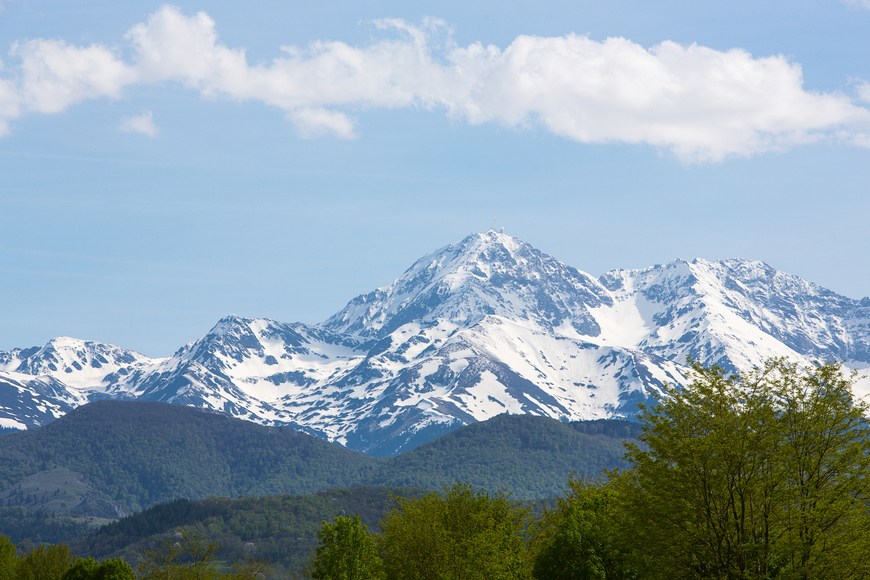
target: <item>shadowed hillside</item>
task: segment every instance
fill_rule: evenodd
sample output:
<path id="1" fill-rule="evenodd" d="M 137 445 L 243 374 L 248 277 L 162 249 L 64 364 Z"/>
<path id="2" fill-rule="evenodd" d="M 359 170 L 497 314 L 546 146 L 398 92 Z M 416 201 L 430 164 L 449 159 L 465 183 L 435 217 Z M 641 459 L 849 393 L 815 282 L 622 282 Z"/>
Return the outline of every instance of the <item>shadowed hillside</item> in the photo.
<path id="1" fill-rule="evenodd" d="M 586 422 L 562 423 L 545 417 L 503 414 L 489 420 L 463 427 L 396 457 L 362 479 L 367 485 L 394 485 L 438 489 L 460 480 L 494 492 L 502 488 L 512 493 L 515 499 L 533 499 L 558 496 L 562 493 L 569 475 L 574 473 L 595 478 L 605 470 L 623 466 L 623 441 L 640 433 L 640 425 L 626 421 L 604 420 Z"/>
<path id="2" fill-rule="evenodd" d="M 82 406 L 58 420 L 38 429 L 0 435 L 0 498 L 4 505 L 19 505 L 63 514 L 108 500 L 115 503 L 115 514 L 105 514 L 113 508 L 100 505 L 99 515 L 110 518 L 181 497 L 193 499 L 215 496 L 230 497 L 314 492 L 325 488 L 352 485 L 378 465 L 380 461 L 285 427 L 267 427 L 222 415 L 169 404 L 104 400 Z M 16 488 L 28 479 L 36 479 L 32 493 L 15 495 Z M 68 477 L 49 485 L 49 474 L 61 468 Z M 51 503 L 56 494 L 68 496 L 64 502 Z M 80 515 L 94 515 L 85 510 Z"/>

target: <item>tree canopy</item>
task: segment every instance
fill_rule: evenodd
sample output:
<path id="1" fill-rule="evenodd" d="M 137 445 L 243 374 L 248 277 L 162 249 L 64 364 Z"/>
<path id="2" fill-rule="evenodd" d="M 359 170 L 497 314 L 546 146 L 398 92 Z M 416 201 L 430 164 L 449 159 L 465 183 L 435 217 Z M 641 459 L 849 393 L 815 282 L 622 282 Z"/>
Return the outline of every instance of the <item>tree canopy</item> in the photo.
<path id="1" fill-rule="evenodd" d="M 693 364 L 694 380 L 684 388 L 668 387 L 655 406 L 643 407 L 639 418 L 645 427 L 638 444 L 628 444 L 631 467 L 614 481 L 630 520 L 636 555 L 645 578 L 804 579 L 848 580 L 869 577 L 870 520 L 868 516 L 870 431 L 867 424 L 867 405 L 852 396 L 853 377 L 845 377 L 838 363 L 819 364 L 807 369 L 779 358 L 747 374 L 727 376 L 722 369 Z"/>
<path id="2" fill-rule="evenodd" d="M 100 563 L 92 558 L 83 558 L 75 561 L 64 573 L 61 580 L 136 580 L 136 576 L 131 566 L 123 560 L 118 558 L 108 559 Z"/>
<path id="3" fill-rule="evenodd" d="M 384 577 L 383 564 L 379 556 L 377 544 L 357 514 L 352 518 L 340 516 L 334 518 L 333 523 L 324 522 L 318 534 L 319 541 L 309 572 L 312 580 L 378 580 Z"/>
<path id="4" fill-rule="evenodd" d="M 569 480 L 565 498 L 559 498 L 557 511 L 545 514 L 539 526 L 540 536 L 532 549 L 535 554 L 533 576 L 539 580 L 635 580 L 637 576 L 625 550 L 626 538 L 619 538 L 616 534 L 619 520 L 625 516 L 617 510 L 616 494 L 612 486 L 602 486 L 572 476 Z"/>
<path id="5" fill-rule="evenodd" d="M 138 576 L 140 580 L 254 580 L 270 567 L 266 562 L 247 557 L 236 559 L 230 570 L 220 570 L 217 555 L 219 545 L 198 534 L 178 532 L 175 536 L 163 542 L 160 547 L 154 550 L 144 550 L 138 568 Z"/>
<path id="6" fill-rule="evenodd" d="M 484 491 L 473 489 L 470 485 L 459 482 L 446 488 L 444 496 L 433 493 L 416 500 L 399 500 L 397 507 L 387 514 L 382 521 L 379 542 L 387 578 L 391 580 L 495 580 L 523 578 L 527 571 L 526 546 L 527 510 L 510 501 L 506 494 L 499 492 L 491 495 Z"/>

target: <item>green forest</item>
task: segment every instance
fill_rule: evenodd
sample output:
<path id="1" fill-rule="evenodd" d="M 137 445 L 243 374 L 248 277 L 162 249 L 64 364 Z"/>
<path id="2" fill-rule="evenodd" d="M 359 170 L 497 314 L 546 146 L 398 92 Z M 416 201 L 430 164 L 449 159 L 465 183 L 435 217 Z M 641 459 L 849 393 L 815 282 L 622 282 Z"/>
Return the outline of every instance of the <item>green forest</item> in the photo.
<path id="1" fill-rule="evenodd" d="M 744 375 L 727 375 L 721 368 L 693 365 L 693 381 L 682 389 L 668 387 L 655 405 L 641 407 L 638 440 L 626 443 L 625 465 L 596 479 L 574 475 L 566 478 L 562 495 L 553 502 L 523 503 L 502 489 L 488 490 L 458 480 L 439 490 L 366 488 L 328 490 L 314 495 L 170 502 L 107 525 L 76 544 L 15 545 L 8 537 L 0 537 L 0 580 L 75 580 L 73 575 L 148 580 L 252 580 L 260 578 L 415 580 L 505 579 L 516 580 L 694 580 L 856 580 L 870 577 L 870 477 L 870 427 L 867 422 L 868 405 L 851 394 L 855 375 L 845 376 L 838 364 L 820 364 L 806 369 L 778 358 Z M 139 541 L 137 559 L 115 555 L 135 544 Z"/>
<path id="2" fill-rule="evenodd" d="M 639 434 L 639 425 L 620 420 L 564 423 L 549 418 L 520 415 L 503 415 L 458 429 L 438 439 L 393 458 L 372 458 L 285 427 L 268 427 L 196 409 L 160 403 L 97 401 L 76 409 L 57 421 L 36 429 L 0 435 L 0 508 L 21 506 L 33 511 L 104 522 L 181 497 L 193 500 L 214 497 L 301 495 L 336 487 L 370 486 L 417 487 L 435 490 L 459 480 L 487 489 L 505 488 L 520 500 L 559 496 L 570 473 L 594 476 L 624 464 L 622 441 Z M 0 522 L 0 535 L 13 532 Z"/>
<path id="3" fill-rule="evenodd" d="M 47 478 L 52 471 L 63 469 L 69 476 L 53 487 L 70 493 L 69 509 L 87 499 L 113 503 L 117 516 L 181 497 L 199 498 L 311 493 L 325 488 L 352 485 L 382 462 L 286 427 L 265 427 L 217 414 L 161 403 L 106 401 L 92 402 L 43 427 L 26 431 L 0 435 L 0 506 L 24 505 L 15 503 L 14 487 L 36 476 Z M 53 499 L 44 493 L 49 482 L 36 481 L 30 493 L 40 501 Z M 75 491 L 76 478 L 83 481 L 87 490 Z M 61 511 L 59 506 L 47 511 Z"/>

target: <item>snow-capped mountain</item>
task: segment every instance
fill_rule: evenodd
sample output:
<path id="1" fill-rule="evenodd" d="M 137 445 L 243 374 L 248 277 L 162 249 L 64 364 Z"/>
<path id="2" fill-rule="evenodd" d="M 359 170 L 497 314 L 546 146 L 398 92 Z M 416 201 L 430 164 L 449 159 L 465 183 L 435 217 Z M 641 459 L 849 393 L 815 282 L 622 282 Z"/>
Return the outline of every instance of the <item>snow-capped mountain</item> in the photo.
<path id="1" fill-rule="evenodd" d="M 154 360 L 133 351 L 93 341 L 85 341 L 67 337 L 58 337 L 39 347 L 0 352 L 0 426 L 26 428 L 44 424 L 91 400 L 102 398 L 126 398 L 126 380 L 131 374 L 142 373 L 142 369 L 153 364 Z"/>
<path id="2" fill-rule="evenodd" d="M 593 278 L 544 254 L 518 239 L 491 231 L 446 247 L 419 260 L 397 280 L 388 286 L 352 300 L 344 309 L 323 323 L 323 327 L 338 332 L 382 339 L 408 322 L 430 325 L 439 320 L 448 320 L 468 328 L 489 315 L 505 318 L 552 333 L 577 336 L 597 336 L 601 330 L 588 309 L 614 304 L 609 292 Z"/>
<path id="3" fill-rule="evenodd" d="M 627 304 L 630 312 L 640 314 L 643 321 L 617 323 L 624 330 L 631 328 L 648 330 L 635 336 L 635 346 L 647 352 L 659 353 L 670 360 L 683 360 L 688 355 L 707 364 L 715 363 L 727 369 L 746 370 L 772 356 L 781 356 L 807 360 L 833 360 L 848 361 L 859 366 L 870 364 L 870 297 L 857 302 L 794 276 L 780 272 L 763 263 L 736 259 L 711 262 L 697 259 L 689 263 L 678 260 L 667 265 L 632 271 L 611 271 L 599 279 L 612 292 L 616 302 Z M 600 318 L 605 319 L 610 313 L 602 312 Z"/>
<path id="4" fill-rule="evenodd" d="M 37 376 L 49 376 L 73 389 L 86 399 L 103 396 L 110 397 L 118 391 L 118 385 L 124 383 L 124 378 L 132 373 L 137 373 L 154 363 L 154 360 L 133 351 L 112 345 L 91 341 L 85 341 L 67 337 L 52 338 L 45 346 L 26 349 L 18 349 L 8 352 L 0 352 L 0 371 L 12 371 Z"/>
<path id="5" fill-rule="evenodd" d="M 96 397 L 164 401 L 213 409 L 266 424 L 284 424 L 374 455 L 394 454 L 434 438 L 462 424 L 483 420 L 504 412 L 542 415 L 563 420 L 627 417 L 663 383 L 684 381 L 686 356 L 732 369 L 747 369 L 774 355 L 802 360 L 844 360 L 853 367 L 870 368 L 870 298 L 857 302 L 760 263 L 742 260 L 675 262 L 642 270 L 616 270 L 596 279 L 539 251 L 520 240 L 489 230 L 422 257 L 392 284 L 351 300 L 345 308 L 319 325 L 287 324 L 265 319 L 223 318 L 208 334 L 165 359 L 151 359 L 118 347 L 63 338 L 40 348 L 0 353 L 0 424 L 34 427 Z"/>

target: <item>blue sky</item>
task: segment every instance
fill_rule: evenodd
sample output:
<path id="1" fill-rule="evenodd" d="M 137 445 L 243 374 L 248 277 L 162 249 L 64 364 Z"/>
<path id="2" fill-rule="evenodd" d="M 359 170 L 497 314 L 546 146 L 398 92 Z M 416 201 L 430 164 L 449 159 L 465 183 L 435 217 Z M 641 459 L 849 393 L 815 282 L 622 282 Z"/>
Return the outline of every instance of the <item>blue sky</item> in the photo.
<path id="1" fill-rule="evenodd" d="M 822 1 L 698 3 L 604 2 L 388 2 L 142 2 L 1 0 L 0 18 L 0 350 L 39 345 L 60 334 L 118 344 L 152 356 L 165 356 L 203 334 L 226 314 L 317 323 L 355 296 L 391 282 L 420 256 L 493 224 L 589 274 L 698 257 L 756 259 L 856 299 L 870 294 L 870 2 Z"/>

